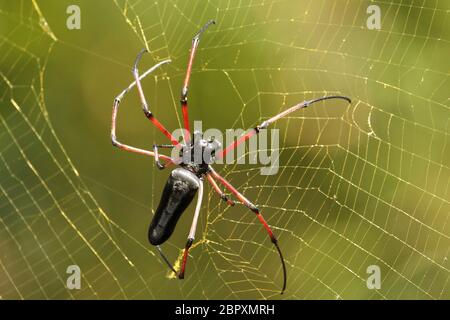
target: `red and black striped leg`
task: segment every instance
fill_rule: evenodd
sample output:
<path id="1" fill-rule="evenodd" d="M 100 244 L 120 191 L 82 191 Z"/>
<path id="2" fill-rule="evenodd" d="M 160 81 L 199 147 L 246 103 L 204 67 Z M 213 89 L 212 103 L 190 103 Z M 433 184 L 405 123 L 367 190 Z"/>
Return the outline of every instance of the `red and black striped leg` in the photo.
<path id="1" fill-rule="evenodd" d="M 190 52 L 189 60 L 186 74 L 183 86 L 181 93 L 180 103 L 181 103 L 185 132 L 185 142 L 187 145 L 190 140 L 190 130 L 188 110 L 188 106 L 187 99 L 189 83 L 195 54 L 199 44 L 201 35 L 206 29 L 210 24 L 215 24 L 215 20 L 211 20 L 206 23 L 194 37 L 192 41 L 192 46 Z"/>
<path id="2" fill-rule="evenodd" d="M 226 180 L 216 172 L 214 170 L 211 166 L 210 171 L 211 175 L 221 183 L 227 189 L 236 196 L 236 198 L 253 212 L 255 213 L 258 219 L 263 226 L 267 233 L 271 241 L 274 245 L 279 255 L 281 261 L 283 272 L 283 276 L 284 276 L 282 289 L 281 294 L 285 291 L 287 279 L 286 267 L 283 255 L 278 243 L 277 239 L 272 230 L 262 215 L 258 207 L 251 202 L 246 198 L 235 188 Z"/>
<path id="3" fill-rule="evenodd" d="M 214 179 L 210 173 L 208 173 L 207 176 L 208 181 L 212 186 L 213 188 L 223 201 L 225 201 L 228 205 L 233 206 L 235 205 L 235 202 L 228 197 L 219 187 Z"/>
<path id="4" fill-rule="evenodd" d="M 171 133 L 157 120 L 149 109 L 142 87 L 138 71 L 137 66 L 142 56 L 148 50 L 144 49 L 138 54 L 133 67 L 132 72 L 135 78 L 136 85 L 138 90 L 140 99 L 142 104 L 143 110 L 147 118 L 166 136 L 170 139 L 172 144 L 175 146 L 179 145 L 179 143 Z"/>
<path id="5" fill-rule="evenodd" d="M 138 148 L 128 145 L 122 143 L 117 140 L 116 133 L 116 126 L 119 106 L 121 101 L 129 90 L 135 86 L 137 82 L 133 82 L 120 94 L 114 99 L 112 111 L 111 128 L 111 139 L 113 146 L 117 147 L 122 150 L 154 157 L 155 153 L 154 152 Z M 165 164 L 163 164 L 165 167 L 170 164 L 174 164 L 171 158 L 162 154 L 159 158 L 165 161 Z M 150 73 L 160 65 L 169 61 L 163 61 L 150 69 L 144 73 L 141 77 L 142 78 Z"/>
<path id="6" fill-rule="evenodd" d="M 224 157 L 228 153 L 244 142 L 260 132 L 261 129 L 266 129 L 269 125 L 278 120 L 297 110 L 308 107 L 309 106 L 320 101 L 334 99 L 342 99 L 350 103 L 352 102 L 348 97 L 342 96 L 327 96 L 320 98 L 302 102 L 298 104 L 293 106 L 271 118 L 263 122 L 259 125 L 254 128 L 249 130 L 245 135 L 241 136 L 238 140 L 234 141 L 224 149 L 216 155 L 216 159 L 220 159 Z"/>
<path id="7" fill-rule="evenodd" d="M 187 262 L 189 250 L 193 243 L 194 239 L 189 238 L 186 243 L 183 254 L 182 263 L 180 271 L 178 275 L 179 279 L 184 279 L 185 270 Z"/>

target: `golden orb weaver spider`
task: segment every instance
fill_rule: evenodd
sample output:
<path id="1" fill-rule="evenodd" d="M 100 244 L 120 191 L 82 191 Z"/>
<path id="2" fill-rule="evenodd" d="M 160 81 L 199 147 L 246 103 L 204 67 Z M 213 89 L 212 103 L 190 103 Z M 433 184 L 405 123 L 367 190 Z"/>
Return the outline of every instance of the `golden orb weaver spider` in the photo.
<path id="1" fill-rule="evenodd" d="M 285 262 L 277 239 L 258 207 L 249 200 L 225 179 L 215 171 L 211 165 L 216 160 L 222 158 L 229 152 L 276 121 L 299 109 L 305 108 L 317 102 L 332 99 L 342 99 L 352 103 L 348 97 L 336 95 L 323 97 L 299 103 L 261 123 L 222 150 L 219 142 L 214 139 L 204 139 L 201 132 L 194 132 L 193 141 L 191 141 L 187 101 L 188 89 L 194 58 L 202 35 L 206 28 L 215 22 L 210 19 L 193 38 L 185 77 L 180 100 L 184 124 L 184 144 L 180 143 L 154 116 L 148 106 L 141 83 L 142 79 L 164 64 L 169 63 L 170 60 L 161 61 L 139 76 L 137 66 L 146 50 L 142 50 L 137 56 L 132 71 L 135 81 L 131 84 L 114 99 L 112 115 L 111 137 L 113 145 L 123 150 L 153 157 L 158 168 L 163 169 L 171 165 L 176 165 L 180 167 L 173 170 L 164 188 L 161 199 L 150 226 L 148 236 L 150 243 L 156 246 L 162 258 L 169 267 L 180 279 L 184 278 L 188 253 L 194 239 L 203 196 L 203 181 L 205 177 L 221 199 L 231 206 L 235 204 L 218 186 L 217 181 L 233 194 L 239 202 L 252 211 L 262 225 L 279 254 L 283 272 L 283 283 L 281 293 L 286 289 L 287 275 Z M 136 85 L 145 116 L 170 140 L 172 144 L 154 145 L 152 151 L 137 148 L 119 142 L 116 137 L 116 123 L 119 104 L 127 93 Z M 164 254 L 160 246 L 171 236 L 180 217 L 192 201 L 198 191 L 197 202 L 193 219 L 183 255 L 181 268 L 178 273 Z M 165 155 L 159 154 L 159 148 L 179 148 L 179 158 L 175 159 Z M 194 150 L 201 150 L 202 154 L 210 154 L 207 158 L 201 157 L 200 161 L 195 161 Z"/>

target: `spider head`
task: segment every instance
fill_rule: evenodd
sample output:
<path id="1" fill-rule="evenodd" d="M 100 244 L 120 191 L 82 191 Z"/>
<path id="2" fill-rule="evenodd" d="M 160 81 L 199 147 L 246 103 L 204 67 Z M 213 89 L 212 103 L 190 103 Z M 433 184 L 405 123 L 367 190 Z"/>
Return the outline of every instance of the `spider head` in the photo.
<path id="1" fill-rule="evenodd" d="M 203 158 L 205 163 L 210 164 L 214 162 L 215 158 L 216 151 L 218 151 L 221 147 L 221 143 L 214 137 L 210 137 L 207 139 L 203 141 L 206 141 L 206 144 L 203 150 Z"/>
<path id="2" fill-rule="evenodd" d="M 206 140 L 203 136 L 203 133 L 199 131 L 195 131 L 193 134 L 193 138 L 191 144 L 182 148 L 181 153 L 183 160 L 183 164 L 194 170 L 192 171 L 198 172 L 202 171 L 202 169 L 213 163 L 215 159 L 215 152 L 221 148 L 221 144 L 218 140 L 213 137 L 208 137 Z"/>

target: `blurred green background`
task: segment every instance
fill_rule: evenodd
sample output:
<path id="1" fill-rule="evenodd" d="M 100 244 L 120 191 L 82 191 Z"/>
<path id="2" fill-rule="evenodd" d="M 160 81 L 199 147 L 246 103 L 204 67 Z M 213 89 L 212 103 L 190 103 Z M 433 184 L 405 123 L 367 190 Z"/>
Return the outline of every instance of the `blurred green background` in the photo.
<path id="1" fill-rule="evenodd" d="M 449 93 L 450 7 L 448 1 L 362 1 L 358 0 L 246 1 L 118 1 L 14 1 L 0 0 L 0 298 L 147 299 L 175 298 L 236 299 L 244 298 L 333 299 L 449 299 L 450 198 Z M 277 234 L 288 265 L 288 288 L 284 296 L 279 295 L 282 278 L 278 257 L 253 214 L 238 206 L 228 209 L 213 192 L 208 191 L 184 282 L 169 278 L 165 265 L 147 241 L 147 229 L 169 171 L 156 170 L 152 159 L 114 149 L 109 138 L 112 99 L 132 81 L 131 66 L 139 50 L 145 47 L 151 52 L 142 58 L 141 71 L 168 57 L 173 61 L 142 82 L 153 113 L 170 129 L 179 128 L 181 112 L 178 103 L 192 37 L 209 18 L 218 21 L 203 36 L 194 66 L 189 95 L 190 118 L 203 121 L 203 128 L 248 128 L 300 101 L 329 94 L 340 94 L 352 97 L 352 105 L 337 101 L 322 103 L 275 123 L 280 130 L 280 172 L 273 176 L 260 176 L 259 165 L 219 165 L 216 169 L 258 205 Z M 143 148 L 167 141 L 143 116 L 135 90 L 120 104 L 118 140 Z M 165 249 L 174 262 L 185 243 L 194 208 L 187 209 Z M 66 289 L 67 266 L 76 264 L 82 269 L 82 289 Z M 373 3 L 381 8 L 381 30 L 368 30 L 366 8 Z M 66 7 L 74 4 L 81 8 L 81 30 L 68 30 Z M 378 265 L 381 270 L 381 289 L 367 289 L 367 266 Z"/>

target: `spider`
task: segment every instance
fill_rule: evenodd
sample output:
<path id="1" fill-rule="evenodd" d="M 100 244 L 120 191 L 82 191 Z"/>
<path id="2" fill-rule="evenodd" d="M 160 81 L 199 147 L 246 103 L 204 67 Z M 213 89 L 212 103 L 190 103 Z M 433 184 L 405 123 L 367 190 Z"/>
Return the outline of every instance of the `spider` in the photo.
<path id="1" fill-rule="evenodd" d="M 210 19 L 193 38 L 184 83 L 182 88 L 180 101 L 184 125 L 183 144 L 179 141 L 158 121 L 150 110 L 140 81 L 161 66 L 170 62 L 170 60 L 161 61 L 139 76 L 137 67 L 146 49 L 141 50 L 137 56 L 132 71 L 135 80 L 114 99 L 112 115 L 111 137 L 113 146 L 131 152 L 153 157 L 158 168 L 163 169 L 172 165 L 179 166 L 172 171 L 163 190 L 160 202 L 156 210 L 148 231 L 149 242 L 156 247 L 162 258 L 168 266 L 180 279 L 184 278 L 189 250 L 194 240 L 203 197 L 203 182 L 205 178 L 222 200 L 232 207 L 237 202 L 228 197 L 220 188 L 217 181 L 233 194 L 237 201 L 245 206 L 254 214 L 265 230 L 279 255 L 283 272 L 283 281 L 281 293 L 285 292 L 287 279 L 286 265 L 277 238 L 269 225 L 264 218 L 259 208 L 248 199 L 225 179 L 215 171 L 212 165 L 217 159 L 221 159 L 229 152 L 276 121 L 299 109 L 305 108 L 317 102 L 330 99 L 342 99 L 352 103 L 349 98 L 337 95 L 333 96 L 327 96 L 299 103 L 272 117 L 253 128 L 222 150 L 221 145 L 215 138 L 204 139 L 202 132 L 195 131 L 191 138 L 188 113 L 188 90 L 194 57 L 200 41 L 200 37 L 211 24 L 216 22 Z M 136 85 L 145 116 L 170 140 L 171 144 L 154 145 L 152 151 L 138 148 L 119 142 L 116 137 L 116 123 L 119 104 L 127 93 Z M 179 218 L 193 200 L 198 191 L 198 196 L 190 231 L 184 249 L 180 269 L 178 273 L 162 251 L 161 246 L 172 234 Z M 159 153 L 159 148 L 177 148 L 179 152 L 179 158 L 170 157 Z M 200 150 L 203 156 L 198 158 L 195 150 Z"/>

